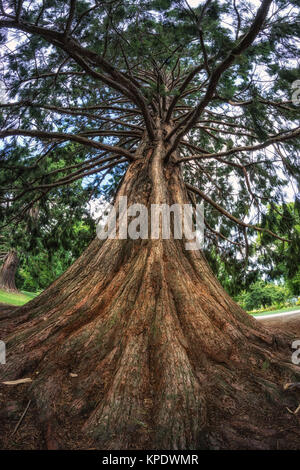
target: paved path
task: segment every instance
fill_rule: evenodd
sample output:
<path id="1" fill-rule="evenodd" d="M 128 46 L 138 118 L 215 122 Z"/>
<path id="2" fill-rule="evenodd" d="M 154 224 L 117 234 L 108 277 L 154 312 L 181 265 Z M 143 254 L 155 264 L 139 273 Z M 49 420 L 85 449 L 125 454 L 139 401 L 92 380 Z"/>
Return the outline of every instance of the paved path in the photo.
<path id="1" fill-rule="evenodd" d="M 289 315 L 299 314 L 300 312 L 300 308 L 299 310 L 291 311 L 287 311 L 278 313 L 263 315 L 252 315 L 257 319 L 263 319 L 274 318 L 281 317 Z"/>

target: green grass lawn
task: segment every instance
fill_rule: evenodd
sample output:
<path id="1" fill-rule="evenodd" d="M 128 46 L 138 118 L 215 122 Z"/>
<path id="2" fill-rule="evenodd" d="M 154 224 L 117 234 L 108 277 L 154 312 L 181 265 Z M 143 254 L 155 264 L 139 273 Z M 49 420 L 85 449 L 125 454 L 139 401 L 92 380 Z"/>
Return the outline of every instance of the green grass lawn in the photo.
<path id="1" fill-rule="evenodd" d="M 34 293 L 30 292 L 22 291 L 18 293 L 11 293 L 4 291 L 0 289 L 0 303 L 13 305 L 20 306 L 25 304 L 38 295 L 38 293 Z M 250 314 L 254 316 L 257 316 L 273 314 L 284 312 L 291 312 L 295 311 L 300 310 L 300 306 L 296 306 L 292 307 L 287 307 L 279 310 L 265 311 L 260 313 Z"/>
<path id="2" fill-rule="evenodd" d="M 17 293 L 11 293 L 0 289 L 0 303 L 8 304 L 12 305 L 19 306 L 23 305 L 38 295 L 37 293 L 33 293 L 24 291 Z"/>
<path id="3" fill-rule="evenodd" d="M 252 314 L 250 315 L 257 316 L 266 315 L 279 313 L 286 312 L 291 312 L 299 310 L 300 312 L 300 305 L 292 307 L 288 307 L 278 310 L 266 311 L 259 313 Z"/>

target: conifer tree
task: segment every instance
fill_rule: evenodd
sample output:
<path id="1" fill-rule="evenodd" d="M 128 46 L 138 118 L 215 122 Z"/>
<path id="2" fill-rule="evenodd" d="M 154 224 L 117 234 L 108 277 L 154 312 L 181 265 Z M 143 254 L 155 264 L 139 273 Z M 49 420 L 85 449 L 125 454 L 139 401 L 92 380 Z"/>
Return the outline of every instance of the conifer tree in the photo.
<path id="1" fill-rule="evenodd" d="M 280 203 L 286 178 L 299 178 L 298 152 L 300 131 L 292 86 L 298 77 L 296 67 L 299 7 L 296 0 L 229 1 L 205 0 L 195 9 L 183 0 L 33 1 L 1 1 L 0 24 L 3 48 L 3 78 L 4 93 L 0 137 L 4 139 L 0 165 L 14 174 L 2 190 L 1 204 L 20 200 L 27 210 L 53 189 L 90 176 L 100 183 L 107 170 L 120 179 L 114 199 L 117 208 L 121 195 L 127 197 L 128 204 L 141 203 L 150 208 L 151 204 L 185 204 L 204 200 L 207 235 L 229 240 L 247 253 L 249 237 L 257 231 L 268 237 L 286 239 L 273 231 L 266 219 L 268 203 Z M 136 448 L 187 449 L 210 448 L 296 448 L 299 444 L 299 429 L 295 427 L 295 417 L 285 409 L 298 406 L 297 399 L 283 390 L 283 384 L 299 379 L 299 367 L 291 363 L 290 338 L 276 335 L 246 313 L 228 296 L 212 273 L 202 252 L 185 250 L 185 240 L 160 238 L 156 239 L 95 239 L 81 256 L 47 291 L 2 321 L 7 347 L 7 364 L 1 368 L 1 381 L 31 376 L 33 380 L 24 393 L 32 399 L 32 407 L 48 448 Z M 52 169 L 53 158 L 71 142 L 75 152 L 84 153 L 84 159 L 71 164 L 66 153 L 60 168 Z"/>

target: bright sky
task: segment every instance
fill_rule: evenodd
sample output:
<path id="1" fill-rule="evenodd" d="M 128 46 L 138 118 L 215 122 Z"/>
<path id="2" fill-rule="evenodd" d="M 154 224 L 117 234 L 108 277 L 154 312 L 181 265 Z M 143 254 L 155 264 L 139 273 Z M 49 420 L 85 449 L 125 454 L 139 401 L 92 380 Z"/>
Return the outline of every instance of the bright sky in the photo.
<path id="1" fill-rule="evenodd" d="M 189 5 L 194 8 L 195 7 L 197 7 L 201 2 L 198 0 L 188 0 Z"/>
<path id="2" fill-rule="evenodd" d="M 201 1 L 197 0 L 187 0 L 187 2 L 190 6 L 194 8 L 198 6 L 198 5 L 202 3 Z M 261 0 L 253 0 L 252 3 L 258 7 L 259 7 L 261 2 L 259 1 Z"/>

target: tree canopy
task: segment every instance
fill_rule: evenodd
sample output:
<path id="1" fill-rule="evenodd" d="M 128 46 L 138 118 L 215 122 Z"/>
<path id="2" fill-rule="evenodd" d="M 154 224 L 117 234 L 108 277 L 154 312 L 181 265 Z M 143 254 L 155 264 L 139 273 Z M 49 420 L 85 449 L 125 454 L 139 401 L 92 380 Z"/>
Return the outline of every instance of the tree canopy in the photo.
<path id="1" fill-rule="evenodd" d="M 198 199 L 205 200 L 205 222 L 208 242 L 230 244 L 244 255 L 250 251 L 248 238 L 256 229 L 265 235 L 287 239 L 275 232 L 267 210 L 269 203 L 282 204 L 286 184 L 299 184 L 299 142 L 298 107 L 291 101 L 292 85 L 297 77 L 297 40 L 299 36 L 298 1 L 222 1 L 206 0 L 193 9 L 184 0 L 126 1 L 61 1 L 46 0 L 40 1 L 1 1 L 0 20 L 3 67 L 1 73 L 2 92 L 0 136 L 3 140 L 0 164 L 2 181 L 0 195 L 2 207 L 18 202 L 18 216 L 24 214 L 54 189 L 84 178 L 91 190 L 99 188 L 108 173 L 116 175 L 116 182 L 122 176 L 144 136 L 153 140 L 157 117 L 171 128 L 163 138 L 168 149 L 166 159 L 173 159 L 182 166 L 188 189 Z"/>
<path id="2" fill-rule="evenodd" d="M 224 253 L 239 249 L 240 257 L 251 255 L 253 242 L 267 243 L 271 240 L 295 243 L 294 212 L 286 203 L 299 183 L 299 127 L 296 94 L 299 2 L 278 0 L 204 0 L 194 9 L 185 0 L 119 0 L 97 1 L 22 0 L 0 2 L 3 86 L 0 163 L 1 173 L 0 205 L 16 221 L 56 191 L 78 181 L 91 195 L 103 191 L 110 198 L 115 187 L 114 210 L 125 195 L 132 208 L 138 203 L 148 210 L 152 204 L 172 206 L 204 201 L 207 236 L 216 248 L 221 239 Z M 8 353 L 8 362 L 0 371 L 1 387 L 28 376 L 33 382 L 17 390 L 9 386 L 0 396 L 1 408 L 10 416 L 9 403 L 19 397 L 23 404 L 30 400 L 25 439 L 19 438 L 28 447 L 55 449 L 265 449 L 299 449 L 300 428 L 294 425 L 300 399 L 288 392 L 299 385 L 299 368 L 290 360 L 292 335 L 273 330 L 246 313 L 225 291 L 212 272 L 201 249 L 186 249 L 187 236 L 129 237 L 95 238 L 79 259 L 47 289 L 24 306 L 0 316 L 1 329 Z M 5 449 L 17 445 L 11 438 L 15 424 L 11 419 L 0 440 Z M 121 208 L 117 215 L 118 229 L 125 218 Z"/>

